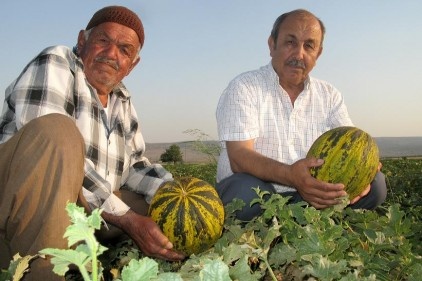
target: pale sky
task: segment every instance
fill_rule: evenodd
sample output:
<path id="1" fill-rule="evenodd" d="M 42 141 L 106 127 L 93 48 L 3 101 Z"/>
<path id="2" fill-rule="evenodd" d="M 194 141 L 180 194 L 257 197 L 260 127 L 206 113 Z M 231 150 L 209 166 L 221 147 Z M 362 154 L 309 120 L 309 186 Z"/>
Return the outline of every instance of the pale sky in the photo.
<path id="1" fill-rule="evenodd" d="M 280 14 L 298 8 L 304 8 L 316 14 L 325 24 L 327 31 L 324 43 L 324 50 L 310 76 L 328 81 L 341 91 L 354 124 L 375 137 L 404 136 L 422 136 L 422 72 L 420 68 L 422 64 L 422 1 L 399 1 L 379 0 L 363 1 L 237 0 L 165 0 L 100 1 L 88 0 L 61 1 L 57 0 L 16 0 L 2 2 L 0 14 L 0 61 L 0 98 L 3 105 L 5 88 L 15 79 L 26 64 L 46 46 L 59 45 L 75 46 L 79 30 L 84 29 L 94 12 L 105 6 L 118 4 L 126 6 L 139 14 L 144 24 L 146 37 L 144 47 L 141 51 L 141 62 L 124 82 L 132 94 L 146 142 L 172 142 L 192 140 L 192 136 L 182 132 L 191 129 L 197 129 L 217 140 L 215 112 L 219 97 L 231 79 L 243 72 L 258 68 L 270 62 L 267 40 L 273 23 Z"/>

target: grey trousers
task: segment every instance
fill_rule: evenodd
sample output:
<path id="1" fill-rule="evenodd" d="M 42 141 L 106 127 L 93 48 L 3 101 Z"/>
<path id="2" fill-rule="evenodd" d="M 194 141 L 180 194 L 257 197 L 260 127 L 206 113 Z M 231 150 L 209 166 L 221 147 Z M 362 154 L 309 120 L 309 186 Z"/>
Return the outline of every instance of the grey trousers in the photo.
<path id="1" fill-rule="evenodd" d="M 250 207 L 250 204 L 253 199 L 258 198 L 256 193 L 252 188 L 259 187 L 261 191 L 267 191 L 271 194 L 277 193 L 272 184 L 261 180 L 248 174 L 242 173 L 235 173 L 216 184 L 216 189 L 224 205 L 228 204 L 236 198 L 243 200 L 246 204 L 243 209 L 236 212 L 236 217 L 241 220 L 248 221 L 261 214 L 262 210 L 257 203 Z M 371 189 L 367 196 L 363 197 L 356 203 L 350 206 L 355 209 L 373 209 L 381 204 L 386 200 L 387 190 L 384 173 L 378 172 L 374 180 L 371 184 Z M 298 192 L 287 192 L 281 194 L 284 196 L 291 196 L 289 203 L 294 203 L 303 201 L 303 199 Z M 264 199 L 268 199 L 271 195 L 267 195 Z"/>

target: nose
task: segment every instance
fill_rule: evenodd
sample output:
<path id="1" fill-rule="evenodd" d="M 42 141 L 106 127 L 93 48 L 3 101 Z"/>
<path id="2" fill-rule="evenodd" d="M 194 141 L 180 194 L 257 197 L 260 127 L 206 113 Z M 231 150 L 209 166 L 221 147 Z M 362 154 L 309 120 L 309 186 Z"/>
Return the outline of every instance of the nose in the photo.
<path id="1" fill-rule="evenodd" d="M 305 53 L 305 49 L 303 45 L 302 44 L 298 44 L 295 49 L 294 52 L 295 57 L 298 59 L 303 59 Z"/>
<path id="2" fill-rule="evenodd" d="M 113 42 L 109 42 L 105 47 L 103 52 L 108 58 L 112 59 L 116 59 L 118 55 L 119 50 L 118 46 L 114 43 Z"/>

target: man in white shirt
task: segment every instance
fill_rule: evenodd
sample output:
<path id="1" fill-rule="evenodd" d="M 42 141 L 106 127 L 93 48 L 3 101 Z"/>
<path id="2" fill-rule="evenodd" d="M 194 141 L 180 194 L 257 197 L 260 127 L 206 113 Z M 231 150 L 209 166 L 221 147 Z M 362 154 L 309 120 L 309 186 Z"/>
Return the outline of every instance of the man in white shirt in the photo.
<path id="1" fill-rule="evenodd" d="M 317 180 L 310 175 L 309 169 L 323 164 L 321 159 L 306 159 L 306 154 L 315 139 L 329 129 L 341 126 L 353 126 L 340 92 L 327 82 L 308 76 L 322 52 L 325 28 L 321 20 L 307 10 L 294 10 L 279 17 L 274 24 L 268 43 L 272 60 L 269 64 L 257 70 L 244 73 L 232 80 L 220 98 L 216 112 L 219 136 L 222 146 L 222 151 L 219 159 L 217 175 L 217 190 L 225 205 L 235 198 L 242 199 L 246 204 L 242 210 L 237 212 L 237 217 L 242 220 L 250 220 L 261 212 L 260 206 L 256 204 L 251 207 L 249 203 L 258 196 L 252 187 L 257 187 L 272 194 L 276 192 L 288 196 L 292 196 L 291 202 L 305 201 L 317 208 L 325 208 L 339 203 L 338 198 L 345 196 L 344 185 L 340 183 L 328 183 Z M 378 172 L 374 181 L 362 194 L 350 201 L 352 208 L 372 209 L 382 203 L 386 196 L 386 186 L 383 174 Z"/>

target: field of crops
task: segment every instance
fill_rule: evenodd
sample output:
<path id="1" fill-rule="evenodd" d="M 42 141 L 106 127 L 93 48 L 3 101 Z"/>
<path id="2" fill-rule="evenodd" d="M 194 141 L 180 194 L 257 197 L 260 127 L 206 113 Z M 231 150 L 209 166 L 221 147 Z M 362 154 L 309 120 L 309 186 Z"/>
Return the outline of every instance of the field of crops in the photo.
<path id="1" fill-rule="evenodd" d="M 83 278 L 79 273 L 67 274 L 66 280 L 164 280 L 204 280 L 208 281 L 223 280 L 240 280 L 244 281 L 271 280 L 421 280 L 422 272 L 422 159 L 382 159 L 383 166 L 382 170 L 386 176 L 389 192 L 386 203 L 374 211 L 353 210 L 349 208 L 330 208 L 323 210 L 317 210 L 303 203 L 293 204 L 286 204 L 286 199 L 278 195 L 273 195 L 268 202 L 259 201 L 264 211 L 263 215 L 248 223 L 242 223 L 234 219 L 233 212 L 242 206 L 243 202 L 237 201 L 227 207 L 223 235 L 211 249 L 198 255 L 193 255 L 183 262 L 167 262 L 144 257 L 129 239 L 117 245 L 105 245 L 108 250 L 99 244 L 92 256 L 86 255 L 85 245 L 78 246 L 79 252 L 71 250 L 61 257 L 60 268 L 63 273 L 68 269 L 62 259 L 85 253 L 87 261 L 95 261 L 98 255 L 101 265 L 98 279 L 87 277 Z M 215 183 L 216 164 L 189 164 L 165 165 L 175 177 L 192 176 L 203 179 L 211 184 Z M 80 238 L 86 235 L 87 222 L 99 224 L 99 215 L 82 220 L 80 214 L 73 210 L 78 218 L 79 223 L 73 225 L 72 232 Z M 0 281 L 5 280 L 6 272 L 0 274 Z M 89 263 L 85 262 L 80 266 L 90 268 Z"/>
<path id="2" fill-rule="evenodd" d="M 343 209 L 332 208 L 320 211 L 303 204 L 286 204 L 285 198 L 275 195 L 267 202 L 261 202 L 265 211 L 262 216 L 246 224 L 236 221 L 231 214 L 243 204 L 237 201 L 226 209 L 226 218 L 223 236 L 212 249 L 196 256 L 192 256 L 184 263 L 171 263 L 143 258 L 141 254 L 127 241 L 109 253 L 106 265 L 119 271 L 132 259 L 142 261 L 142 266 L 155 267 L 154 277 L 160 280 L 238 280 L 246 281 L 269 280 L 421 280 L 422 272 L 422 192 L 422 159 L 401 159 L 382 159 L 383 171 L 386 175 L 389 192 L 386 203 L 375 211 L 355 211 L 349 208 Z M 215 184 L 216 164 L 166 165 L 175 177 L 194 176 Z"/>

